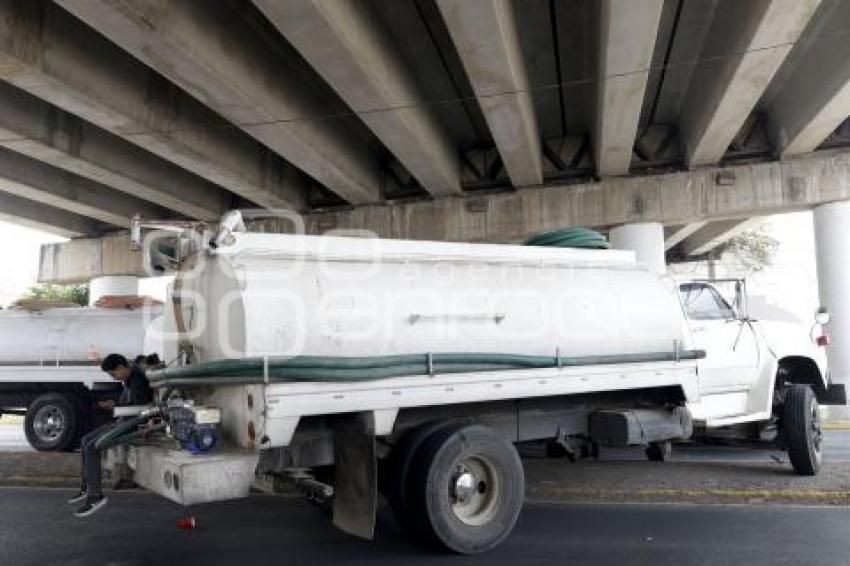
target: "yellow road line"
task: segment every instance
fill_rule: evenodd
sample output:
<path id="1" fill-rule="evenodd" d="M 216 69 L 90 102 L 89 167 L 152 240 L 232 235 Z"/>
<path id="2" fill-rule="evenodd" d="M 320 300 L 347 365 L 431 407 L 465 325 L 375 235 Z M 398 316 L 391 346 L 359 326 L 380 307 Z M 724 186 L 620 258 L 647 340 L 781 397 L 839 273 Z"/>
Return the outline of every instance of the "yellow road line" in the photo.
<path id="1" fill-rule="evenodd" d="M 744 499 L 785 499 L 808 500 L 840 500 L 850 502 L 850 491 L 844 490 L 794 490 L 780 489 L 776 490 L 764 489 L 724 488 L 649 488 L 632 490 L 596 489 L 539 487 L 533 486 L 529 490 L 531 496 L 541 495 L 551 497 L 614 498 L 645 497 L 650 498 L 655 497 L 678 498 L 720 497 Z"/>
<path id="2" fill-rule="evenodd" d="M 716 497 L 771 498 L 814 499 L 841 499 L 850 500 L 850 491 L 838 490 L 775 490 L 753 489 L 721 488 L 706 488 L 704 489 L 642 489 L 634 491 L 635 495 L 646 496 Z"/>

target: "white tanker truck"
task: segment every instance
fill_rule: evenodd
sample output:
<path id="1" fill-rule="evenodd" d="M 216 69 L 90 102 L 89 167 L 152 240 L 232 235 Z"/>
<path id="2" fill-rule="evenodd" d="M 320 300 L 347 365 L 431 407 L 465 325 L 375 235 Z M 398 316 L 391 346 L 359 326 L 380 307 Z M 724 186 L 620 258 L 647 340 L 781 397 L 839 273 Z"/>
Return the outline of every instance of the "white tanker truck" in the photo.
<path id="1" fill-rule="evenodd" d="M 116 383 L 99 369 L 100 358 L 116 351 L 130 357 L 153 351 L 145 348 L 145 336 L 150 323 L 162 314 L 162 307 L 149 306 L 134 310 L 90 307 L 80 308 L 15 309 L 0 311 L 0 413 L 23 414 L 26 437 L 33 448 L 40 451 L 62 451 L 76 448 L 80 438 L 97 420 L 96 400 L 115 393 Z"/>
<path id="2" fill-rule="evenodd" d="M 665 442 L 690 437 L 696 424 L 702 432 L 749 423 L 774 424 L 799 473 L 815 473 L 820 459 L 817 401 L 838 402 L 841 393 L 803 356 L 784 363 L 765 346 L 753 368 L 749 359 L 721 360 L 726 342 L 699 340 L 718 356 L 712 367 L 694 341 L 689 315 L 724 324 L 734 343 L 761 339 L 755 323 L 724 309 L 724 319 L 701 311 L 704 288 L 685 288 L 638 265 L 631 251 L 469 244 L 249 233 L 234 215 L 215 232 L 202 228 L 150 233 L 144 241 L 152 270 L 176 274 L 165 319 L 165 357 L 182 362 L 149 376 L 160 397 L 155 407 L 144 407 L 101 442 L 118 472 L 132 477 L 138 484 L 185 506 L 246 496 L 257 473 L 287 473 L 311 497 L 331 501 L 335 525 L 365 539 L 373 535 L 378 494 L 384 494 L 399 522 L 415 537 L 461 553 L 477 553 L 497 546 L 511 532 L 523 503 L 523 470 L 514 445 L 544 442 L 576 455 L 601 446 L 646 446 L 650 457 L 662 458 Z M 604 247 L 590 234 L 546 235 L 539 243 Z"/>

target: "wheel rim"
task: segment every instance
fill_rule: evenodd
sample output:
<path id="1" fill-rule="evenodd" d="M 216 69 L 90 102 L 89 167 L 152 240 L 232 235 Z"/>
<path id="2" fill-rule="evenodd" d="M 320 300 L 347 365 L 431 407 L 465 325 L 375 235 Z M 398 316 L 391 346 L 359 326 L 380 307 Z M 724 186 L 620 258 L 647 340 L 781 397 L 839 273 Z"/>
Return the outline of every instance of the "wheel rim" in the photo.
<path id="1" fill-rule="evenodd" d="M 500 486 L 501 482 L 497 468 L 488 460 L 480 456 L 472 456 L 460 460 L 455 466 L 454 471 L 449 480 L 449 495 L 452 511 L 457 519 L 466 525 L 479 526 L 491 521 L 498 511 L 500 500 Z"/>
<path id="2" fill-rule="evenodd" d="M 65 430 L 66 424 L 64 414 L 58 407 L 51 405 L 47 405 L 40 408 L 35 414 L 33 420 L 33 429 L 38 439 L 45 442 L 53 442 L 60 438 Z"/>
<path id="3" fill-rule="evenodd" d="M 811 442 L 813 450 L 818 460 L 820 460 L 821 454 L 821 448 L 823 435 L 821 425 L 821 421 L 819 411 L 819 406 L 816 400 L 813 400 L 811 404 L 811 425 L 810 423 L 811 431 Z"/>

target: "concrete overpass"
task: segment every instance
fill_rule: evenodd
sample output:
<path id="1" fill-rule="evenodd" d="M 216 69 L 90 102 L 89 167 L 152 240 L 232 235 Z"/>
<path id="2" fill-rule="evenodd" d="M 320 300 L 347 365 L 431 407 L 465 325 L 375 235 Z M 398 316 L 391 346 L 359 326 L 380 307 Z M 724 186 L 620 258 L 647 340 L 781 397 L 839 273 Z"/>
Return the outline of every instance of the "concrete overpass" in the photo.
<path id="1" fill-rule="evenodd" d="M 659 179 L 689 179 L 704 167 L 768 162 L 850 145 L 850 40 L 850 6 L 839 0 L 577 0 L 410 0 L 394 1 L 249 0 L 163 2 L 95 0 L 9 0 L 0 5 L 0 170 L 4 217 L 43 225 L 70 236 L 98 236 L 126 226 L 129 216 L 213 219 L 231 207 L 285 207 L 316 216 L 315 225 L 373 226 L 400 215 L 442 216 L 445 210 L 497 208 L 509 202 L 554 199 L 574 192 L 604 197 L 606 205 Z M 651 206 L 622 201 L 615 205 L 629 214 L 556 208 L 545 222 L 531 222 L 527 229 L 583 224 L 604 228 L 638 218 L 682 226 L 670 240 L 682 250 L 703 251 L 722 225 L 760 213 L 760 202 L 715 225 L 711 210 L 696 210 L 677 218 L 659 215 Z M 480 234 L 453 227 L 456 219 L 447 217 L 429 229 L 377 230 L 405 237 L 509 240 L 527 230 L 504 218 Z M 739 179 L 718 191 L 735 196 L 748 190 Z"/>
<path id="2" fill-rule="evenodd" d="M 541 230 L 581 224 L 609 231 L 617 246 L 636 248 L 644 260 L 663 267 L 663 253 L 682 258 L 706 254 L 764 214 L 822 207 L 820 234 L 850 223 L 850 211 L 842 208 L 850 189 L 850 1 L 828 0 L 229 0 L 218 1 L 8 0 L 0 3 L 0 217 L 83 239 L 44 249 L 41 278 L 49 282 L 134 273 L 120 234 L 131 216 L 211 220 L 236 207 L 287 208 L 304 214 L 311 233 L 336 228 L 365 228 L 391 237 L 477 241 L 516 241 Z M 823 265 L 844 260 L 820 245 Z M 286 229 L 269 220 L 262 229 Z"/>

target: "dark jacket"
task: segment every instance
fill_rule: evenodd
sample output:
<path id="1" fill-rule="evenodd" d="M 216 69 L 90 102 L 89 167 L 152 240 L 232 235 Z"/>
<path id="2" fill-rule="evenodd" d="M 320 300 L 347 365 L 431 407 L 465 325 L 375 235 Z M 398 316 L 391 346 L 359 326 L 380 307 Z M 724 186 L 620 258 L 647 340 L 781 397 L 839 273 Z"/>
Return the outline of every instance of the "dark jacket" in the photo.
<path id="1" fill-rule="evenodd" d="M 153 400 L 153 392 L 143 370 L 136 366 L 132 366 L 130 376 L 122 385 L 122 389 L 119 397 L 116 403 L 117 406 L 140 405 L 145 405 L 150 404 Z"/>

